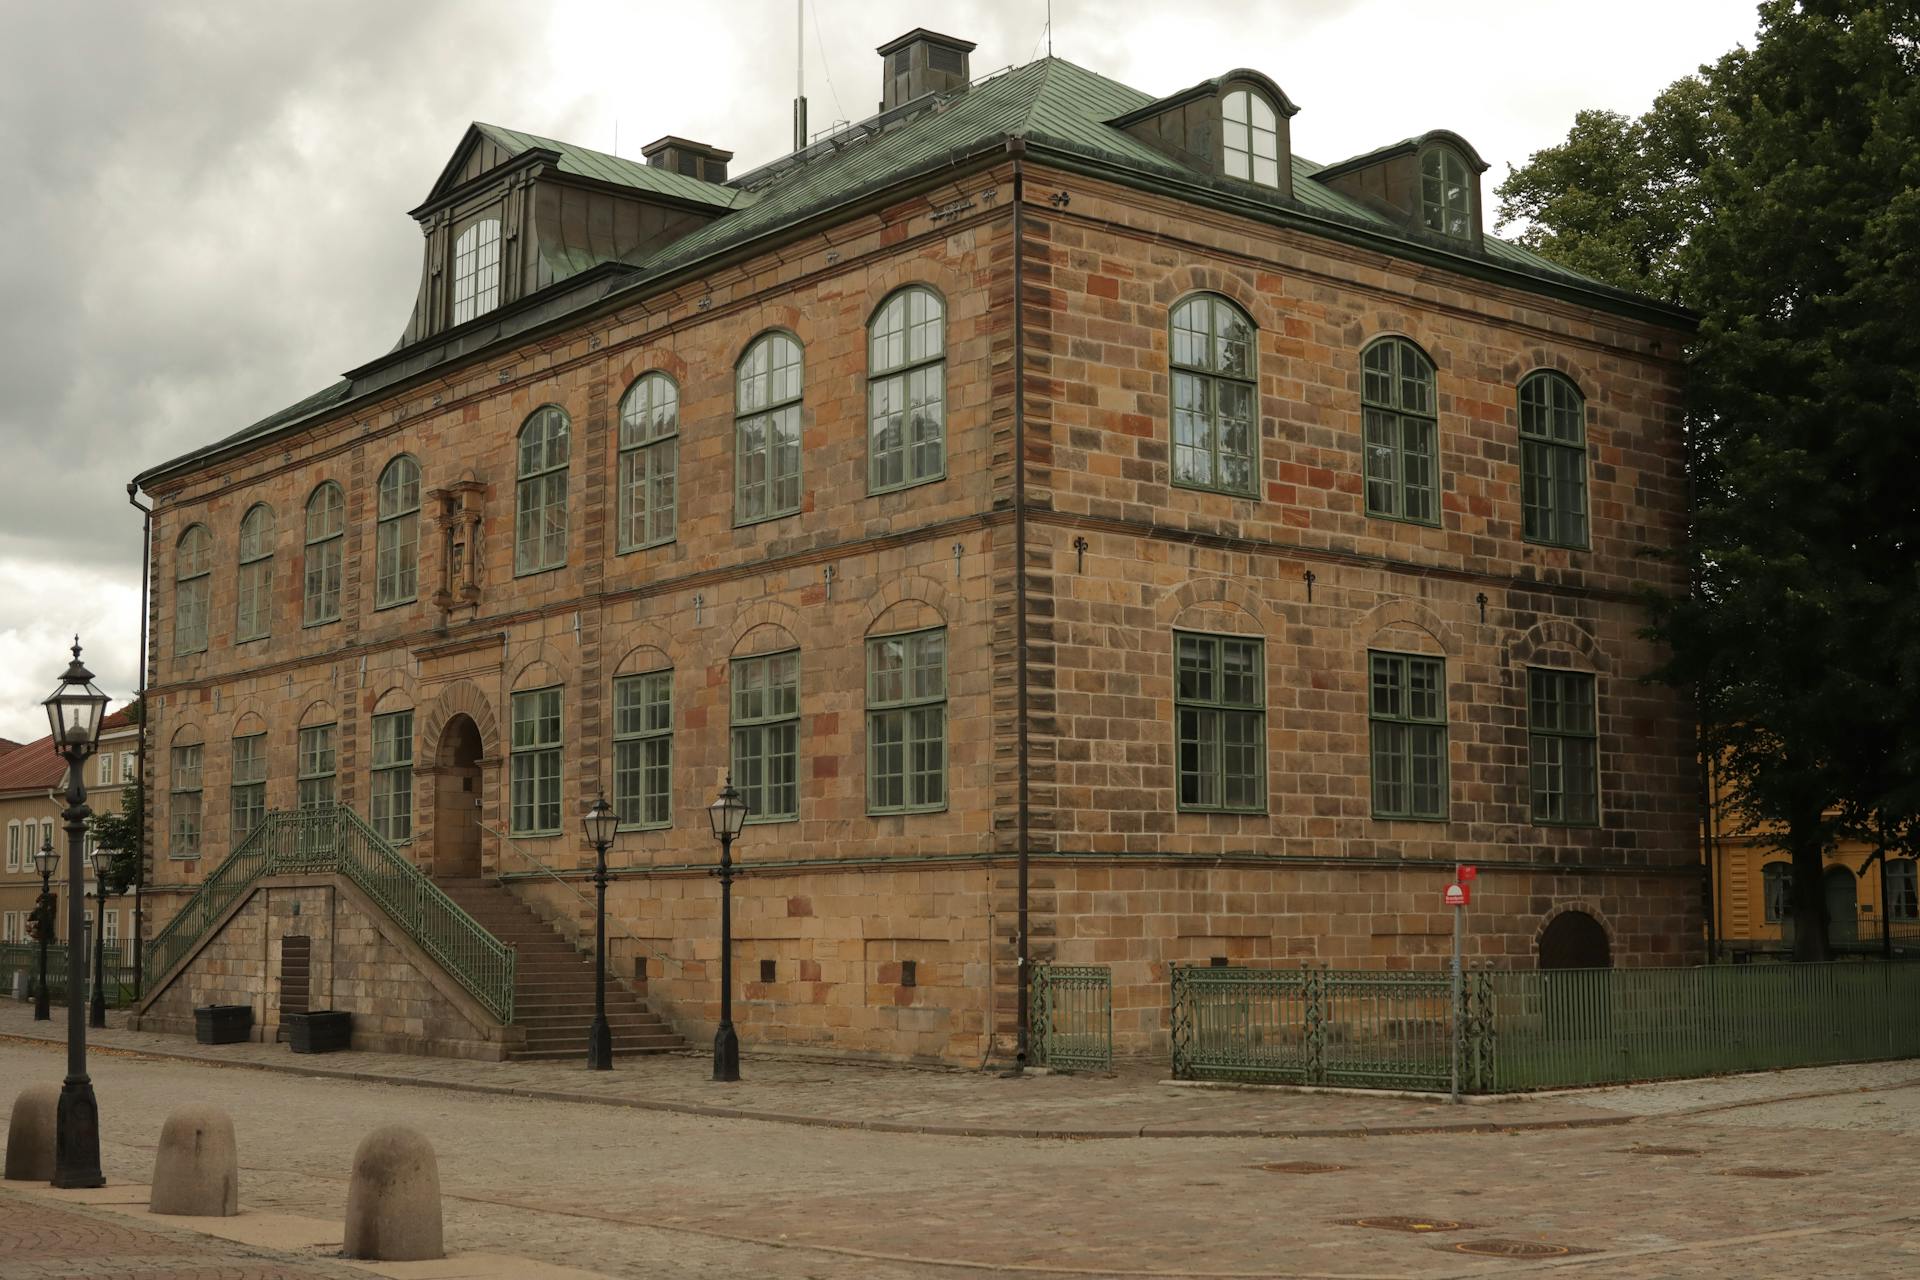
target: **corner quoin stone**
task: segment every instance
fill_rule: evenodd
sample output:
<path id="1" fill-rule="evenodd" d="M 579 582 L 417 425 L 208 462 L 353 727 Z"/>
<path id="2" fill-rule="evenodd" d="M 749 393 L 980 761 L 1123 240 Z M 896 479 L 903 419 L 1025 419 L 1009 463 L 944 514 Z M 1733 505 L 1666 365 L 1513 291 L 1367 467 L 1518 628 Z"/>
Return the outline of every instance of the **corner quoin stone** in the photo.
<path id="1" fill-rule="evenodd" d="M 444 1256 L 441 1203 L 436 1157 L 428 1138 L 412 1128 L 396 1125 L 376 1129 L 362 1141 L 355 1153 L 348 1196 L 343 1253 L 348 1258 L 390 1261 L 436 1260 Z"/>
<path id="2" fill-rule="evenodd" d="M 233 1216 L 239 1212 L 237 1149 L 231 1118 L 219 1108 L 203 1105 L 192 1105 L 175 1109 L 164 1122 L 158 1146 L 150 1196 L 150 1210 L 153 1214 L 210 1217 Z"/>
<path id="3" fill-rule="evenodd" d="M 60 1086 L 52 1084 L 37 1084 L 21 1089 L 12 1107 L 3 1175 L 7 1180 L 50 1182 L 55 1171 L 57 1110 Z"/>

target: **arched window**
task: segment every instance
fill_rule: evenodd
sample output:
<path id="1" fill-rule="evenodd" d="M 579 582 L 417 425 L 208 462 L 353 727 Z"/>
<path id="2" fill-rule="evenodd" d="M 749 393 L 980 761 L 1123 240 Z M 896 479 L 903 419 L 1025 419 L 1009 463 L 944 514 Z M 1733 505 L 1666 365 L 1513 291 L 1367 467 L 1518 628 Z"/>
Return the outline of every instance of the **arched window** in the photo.
<path id="1" fill-rule="evenodd" d="M 175 857 L 199 857 L 201 849 L 202 822 L 203 746 L 197 730 L 181 730 L 170 746 L 169 771 L 169 854 Z"/>
<path id="2" fill-rule="evenodd" d="M 370 817 L 376 833 L 390 842 L 399 843 L 412 840 L 413 815 L 414 715 L 410 708 L 373 715 L 371 720 L 372 740 Z"/>
<path id="3" fill-rule="evenodd" d="M 1791 916 L 1790 902 L 1791 864 L 1785 861 L 1771 861 L 1762 867 L 1763 911 L 1765 921 L 1769 923 L 1781 922 Z"/>
<path id="4" fill-rule="evenodd" d="M 740 359 L 736 375 L 736 525 L 799 512 L 801 501 L 801 413 L 803 389 L 802 347 L 790 334 L 770 331 L 752 343 Z"/>
<path id="5" fill-rule="evenodd" d="M 1457 153 L 1445 147 L 1432 147 L 1421 155 L 1421 202 L 1422 224 L 1427 230 L 1466 241 L 1472 238 L 1471 187 L 1467 164 Z"/>
<path id="6" fill-rule="evenodd" d="M 937 479 L 945 475 L 945 356 L 944 305 L 939 295 L 922 285 L 896 291 L 874 314 L 869 330 L 869 490 L 879 492 Z"/>
<path id="7" fill-rule="evenodd" d="M 1913 857 L 1889 859 L 1887 863 L 1887 914 L 1890 919 L 1898 921 L 1920 921 L 1920 866 Z"/>
<path id="8" fill-rule="evenodd" d="M 176 577 L 174 631 L 176 655 L 201 652 L 208 648 L 208 614 L 212 540 L 205 526 L 195 523 L 183 533 L 176 545 Z"/>
<path id="9" fill-rule="evenodd" d="M 515 564 L 518 575 L 562 567 L 566 561 L 568 528 L 567 500 L 570 429 L 568 415 L 557 406 L 549 405 L 536 410 L 520 430 L 519 441 Z"/>
<path id="10" fill-rule="evenodd" d="M 677 504 L 678 392 L 674 381 L 664 373 L 650 372 L 635 380 L 622 399 L 620 417 L 620 501 L 619 550 L 625 552 L 674 540 Z"/>
<path id="11" fill-rule="evenodd" d="M 1437 404 L 1434 367 L 1418 347 L 1403 338 L 1389 337 L 1376 340 L 1363 352 L 1363 427 L 1365 444 L 1366 508 L 1368 515 L 1432 524 L 1438 523 Z"/>
<path id="12" fill-rule="evenodd" d="M 382 472 L 378 485 L 375 608 L 383 608 L 414 600 L 417 596 L 418 574 L 418 534 L 420 499 L 420 468 L 414 458 L 403 454 L 393 459 Z"/>
<path id="13" fill-rule="evenodd" d="M 1172 404 L 1172 480 L 1175 485 L 1256 496 L 1256 330 L 1251 320 L 1232 303 L 1216 295 L 1199 294 L 1182 301 L 1172 312 L 1170 353 Z"/>
<path id="14" fill-rule="evenodd" d="M 1529 541 L 1582 548 L 1588 544 L 1586 450 L 1583 395 L 1567 377 L 1553 371 L 1538 371 L 1523 379 L 1518 390 L 1522 477 L 1523 537 Z"/>
<path id="15" fill-rule="evenodd" d="M 338 620 L 341 615 L 342 554 L 344 527 L 344 494 L 336 483 L 327 480 L 313 491 L 306 505 L 303 598 L 303 625 L 311 626 Z"/>
<path id="16" fill-rule="evenodd" d="M 1222 102 L 1224 166 L 1227 176 L 1274 188 L 1279 186 L 1279 156 L 1277 115 L 1272 105 L 1262 96 L 1247 90 L 1236 90 L 1227 94 Z"/>
<path id="17" fill-rule="evenodd" d="M 236 615 L 235 642 L 244 642 L 268 637 L 271 628 L 272 562 L 274 538 L 274 521 L 271 509 L 264 504 L 256 504 L 247 512 L 240 525 L 236 590 Z"/>
<path id="18" fill-rule="evenodd" d="M 494 309 L 500 303 L 500 254 L 501 224 L 498 218 L 487 218 L 474 223 L 461 232 L 455 243 L 453 279 L 453 323 L 458 324 Z"/>

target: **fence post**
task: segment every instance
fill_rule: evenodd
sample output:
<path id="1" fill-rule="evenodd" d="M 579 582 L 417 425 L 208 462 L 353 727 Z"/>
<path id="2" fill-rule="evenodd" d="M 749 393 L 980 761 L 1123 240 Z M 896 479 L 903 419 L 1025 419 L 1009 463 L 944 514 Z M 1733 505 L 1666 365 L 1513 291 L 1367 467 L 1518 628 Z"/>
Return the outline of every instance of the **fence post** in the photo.
<path id="1" fill-rule="evenodd" d="M 1302 961 L 1304 979 L 1303 990 L 1305 1060 L 1303 1064 L 1307 1081 L 1311 1083 L 1323 1083 L 1325 1076 L 1325 1011 L 1322 1006 L 1326 991 L 1324 972 L 1314 970 L 1308 961 Z"/>

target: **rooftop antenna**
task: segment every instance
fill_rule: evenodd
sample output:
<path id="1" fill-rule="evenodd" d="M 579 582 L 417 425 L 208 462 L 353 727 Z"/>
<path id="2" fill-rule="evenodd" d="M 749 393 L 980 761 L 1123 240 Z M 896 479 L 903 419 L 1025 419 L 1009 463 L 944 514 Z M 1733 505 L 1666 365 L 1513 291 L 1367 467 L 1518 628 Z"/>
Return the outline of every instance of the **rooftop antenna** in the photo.
<path id="1" fill-rule="evenodd" d="M 804 54 L 805 0 L 796 0 L 796 96 L 793 109 L 793 150 L 797 153 L 803 151 L 808 144 L 807 113 L 807 102 L 804 91 Z"/>
<path id="2" fill-rule="evenodd" d="M 1051 0 L 1046 0 L 1046 24 L 1047 54 L 1050 59 L 1053 55 L 1051 8 Z"/>

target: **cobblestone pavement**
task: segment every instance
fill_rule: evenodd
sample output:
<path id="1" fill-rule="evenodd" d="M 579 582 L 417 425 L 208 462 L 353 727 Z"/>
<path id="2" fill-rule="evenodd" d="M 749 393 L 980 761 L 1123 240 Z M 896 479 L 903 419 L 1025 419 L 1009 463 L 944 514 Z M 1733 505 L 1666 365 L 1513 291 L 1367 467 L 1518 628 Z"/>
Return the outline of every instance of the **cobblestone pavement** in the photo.
<path id="1" fill-rule="evenodd" d="M 1545 1272 L 1636 1280 L 1664 1277 L 1819 1275 L 1888 1280 L 1920 1274 L 1920 1163 L 1910 1140 L 1920 1072 L 1884 1067 L 1588 1094 L 1556 1104 L 1624 1123 L 1613 1127 L 1510 1132 L 1161 1140 L 990 1139 L 823 1128 L 332 1079 L 104 1054 L 94 1059 L 110 1178 L 145 1181 L 163 1115 L 177 1104 L 212 1100 L 232 1112 L 240 1141 L 243 1206 L 340 1219 L 353 1146 L 373 1126 L 400 1121 L 423 1129 L 439 1151 L 449 1244 L 625 1277 L 874 1277 L 903 1280 L 999 1273 L 1053 1276 L 1461 1278 Z M 52 1044 L 0 1043 L 0 1075 L 13 1087 L 58 1078 L 62 1059 Z M 1381 1116 L 1418 1115 L 1427 1104 L 1378 1099 Z M 1351 1100 L 1297 1097 L 1298 1116 Z M 1088 1081 L 994 1082 L 1011 1092 Z M 1425 1231 L 1354 1222 L 1409 1217 Z M 1824 1085 L 1850 1090 L 1841 1097 L 1808 1098 Z M 1187 1090 L 1152 1094 L 1187 1106 Z M 1623 1093 L 1643 1115 L 1612 1108 Z M 1905 1116 L 1898 1126 L 1876 1127 L 1874 1117 Z M 17 1261 L 0 1248 L 0 1277 Z"/>

